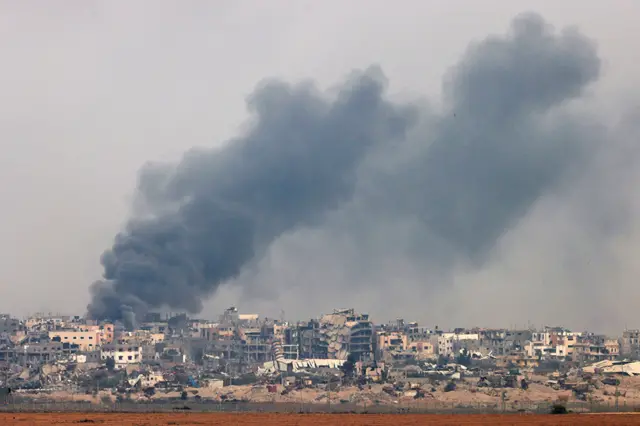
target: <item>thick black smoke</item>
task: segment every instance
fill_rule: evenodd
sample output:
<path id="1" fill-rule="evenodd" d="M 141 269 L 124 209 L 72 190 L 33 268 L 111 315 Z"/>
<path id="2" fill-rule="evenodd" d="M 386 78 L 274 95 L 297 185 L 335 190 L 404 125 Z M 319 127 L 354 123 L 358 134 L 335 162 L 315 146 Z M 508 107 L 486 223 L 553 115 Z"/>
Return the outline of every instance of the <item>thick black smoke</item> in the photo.
<path id="1" fill-rule="evenodd" d="M 130 311 L 140 314 L 149 308 L 166 306 L 197 312 L 201 309 L 203 298 L 215 291 L 219 284 L 237 275 L 243 266 L 281 234 L 300 226 L 310 226 L 321 220 L 324 214 L 350 198 L 354 189 L 356 168 L 369 149 L 376 144 L 402 139 L 415 116 L 413 108 L 397 106 L 385 100 L 383 96 L 386 82 L 376 67 L 364 72 L 355 74 L 343 85 L 335 99 L 329 101 L 307 84 L 293 86 L 278 82 L 266 83 L 251 96 L 248 103 L 256 123 L 246 136 L 230 142 L 221 149 L 189 152 L 176 167 L 148 167 L 142 171 L 139 188 L 140 201 L 145 214 L 130 221 L 125 231 L 118 235 L 112 248 L 103 254 L 104 280 L 94 284 L 92 301 L 88 308 L 92 317 L 120 319 Z"/>
<path id="2" fill-rule="evenodd" d="M 471 47 L 445 80 L 445 111 L 415 136 L 407 137 L 420 113 L 412 106 L 394 104 L 384 98 L 384 81 L 377 67 L 351 77 L 340 89 L 337 97 L 331 101 L 308 85 L 291 86 L 277 81 L 263 85 L 248 100 L 255 122 L 248 134 L 216 150 L 190 152 L 175 166 L 149 166 L 142 171 L 139 186 L 141 213 L 117 236 L 113 248 L 103 254 L 104 280 L 94 284 L 89 313 L 96 318 L 122 319 L 154 307 L 166 306 L 196 312 L 222 282 L 236 277 L 247 263 L 255 259 L 278 237 L 297 228 L 321 225 L 326 214 L 339 209 L 358 196 L 357 189 L 374 186 L 375 195 L 359 213 L 372 217 L 382 212 L 398 219 L 417 217 L 427 231 L 439 237 L 452 251 L 471 258 L 481 258 L 503 233 L 525 214 L 536 199 L 559 182 L 573 164 L 581 161 L 588 148 L 565 124 L 546 120 L 548 112 L 581 94 L 587 85 L 598 77 L 600 63 L 593 44 L 575 31 L 554 32 L 537 14 L 517 16 L 506 36 L 489 38 Z M 405 157 L 392 172 L 383 176 L 359 172 L 372 152 L 388 152 L 388 158 Z"/>

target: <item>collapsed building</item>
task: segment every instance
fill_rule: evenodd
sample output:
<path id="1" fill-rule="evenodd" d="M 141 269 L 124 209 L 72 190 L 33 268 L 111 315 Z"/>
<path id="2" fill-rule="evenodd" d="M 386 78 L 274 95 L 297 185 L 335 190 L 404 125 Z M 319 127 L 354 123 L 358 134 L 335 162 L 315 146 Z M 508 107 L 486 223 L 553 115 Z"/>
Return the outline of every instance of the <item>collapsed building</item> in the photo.
<path id="1" fill-rule="evenodd" d="M 259 370 L 259 374 L 292 373 L 319 370 L 338 370 L 344 366 L 349 357 L 359 361 L 368 361 L 374 359 L 374 348 L 373 344 L 374 328 L 367 314 L 357 314 L 354 309 L 339 309 L 330 314 L 321 316 L 319 320 L 311 320 L 306 323 L 301 323 L 284 331 L 283 336 L 275 336 L 271 345 L 273 360 L 265 362 Z"/>
<path id="2" fill-rule="evenodd" d="M 319 320 L 312 320 L 306 323 L 298 324 L 297 332 L 290 335 L 285 345 L 299 344 L 300 357 L 306 359 L 346 359 L 350 354 L 357 360 L 367 360 L 372 359 L 374 354 L 373 345 L 373 339 L 374 329 L 368 315 L 356 313 L 354 309 L 339 309 L 330 314 L 323 315 Z"/>
<path id="3" fill-rule="evenodd" d="M 298 373 L 304 371 L 322 369 L 340 369 L 346 361 L 346 359 L 285 359 L 282 344 L 278 341 L 274 341 L 272 345 L 273 361 L 269 361 L 264 363 L 262 368 L 258 370 L 259 374 L 292 373 Z"/>

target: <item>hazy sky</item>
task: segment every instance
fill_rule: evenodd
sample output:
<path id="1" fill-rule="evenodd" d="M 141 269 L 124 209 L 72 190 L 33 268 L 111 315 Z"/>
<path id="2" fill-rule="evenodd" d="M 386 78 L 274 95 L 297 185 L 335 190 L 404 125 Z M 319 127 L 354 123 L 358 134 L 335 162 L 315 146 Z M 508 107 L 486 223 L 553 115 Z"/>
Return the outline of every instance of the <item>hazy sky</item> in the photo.
<path id="1" fill-rule="evenodd" d="M 444 72 L 459 59 L 470 41 L 479 40 L 492 33 L 504 33 L 514 15 L 527 11 L 537 11 L 556 27 L 575 26 L 596 41 L 603 63 L 602 76 L 588 96 L 590 107 L 613 119 L 636 104 L 640 79 L 640 52 L 633 46 L 640 36 L 636 18 L 640 15 L 640 3 L 634 0 L 601 2 L 557 1 L 377 1 L 373 0 L 327 1 L 86 1 L 37 2 L 1 0 L 0 5 L 0 138 L 4 154 L 0 158 L 3 201 L 0 213 L 0 281 L 1 285 L 0 310 L 22 315 L 35 311 L 83 313 L 89 299 L 88 286 L 103 273 L 98 258 L 127 220 L 139 167 L 149 160 L 174 160 L 192 146 L 215 146 L 234 134 L 246 119 L 245 98 L 267 76 L 291 81 L 312 78 L 324 88 L 340 80 L 352 70 L 379 63 L 390 82 L 390 92 L 400 98 L 425 96 L 437 102 Z M 238 292 L 224 290 L 206 305 L 205 314 L 213 314 L 231 303 L 245 310 L 259 309 L 278 315 L 280 303 L 290 316 L 312 316 L 347 303 L 372 312 L 379 321 L 395 318 L 406 308 L 408 317 L 431 325 L 444 320 L 449 325 L 524 325 L 528 321 L 605 327 L 640 326 L 640 317 L 622 292 L 636 288 L 632 275 L 620 279 L 604 273 L 601 281 L 615 294 L 604 308 L 597 304 L 574 306 L 586 300 L 565 291 L 543 297 L 535 294 L 535 284 L 527 284 L 527 292 L 514 291 L 512 295 L 526 297 L 524 309 L 518 300 L 495 292 L 512 288 L 513 275 L 490 268 L 473 274 L 474 283 L 489 280 L 486 299 L 461 291 L 446 299 L 447 306 L 461 302 L 474 306 L 446 321 L 441 302 L 428 299 L 416 300 L 410 287 L 400 287 L 392 301 L 383 290 L 363 298 L 314 290 L 317 299 L 307 308 L 286 296 L 268 303 L 238 300 Z M 636 244 L 629 243 L 611 255 L 632 274 Z M 549 252 L 538 249 L 536 259 L 510 260 L 509 265 L 527 264 L 521 274 L 539 266 Z M 524 224 L 518 238 L 547 239 L 534 221 Z M 286 259 L 272 259 L 272 265 L 288 265 Z M 544 202 L 533 213 L 545 210 Z M 602 299 L 600 292 L 589 300 Z"/>

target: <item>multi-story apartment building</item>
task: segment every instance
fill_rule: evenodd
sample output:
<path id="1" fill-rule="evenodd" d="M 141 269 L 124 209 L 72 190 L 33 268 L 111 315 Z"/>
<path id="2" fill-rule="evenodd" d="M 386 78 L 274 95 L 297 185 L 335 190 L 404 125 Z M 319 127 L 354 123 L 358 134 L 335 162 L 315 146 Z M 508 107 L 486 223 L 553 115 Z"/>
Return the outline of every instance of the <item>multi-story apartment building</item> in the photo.
<path id="1" fill-rule="evenodd" d="M 110 344 L 104 345 L 101 349 L 101 359 L 105 362 L 108 358 L 112 358 L 115 362 L 115 369 L 121 369 L 130 364 L 136 364 L 141 362 L 143 358 L 142 353 L 142 346 L 132 342 L 128 344 Z"/>
<path id="2" fill-rule="evenodd" d="M 81 351 L 92 351 L 97 350 L 100 346 L 100 332 L 95 330 L 91 331 L 69 330 L 58 330 L 48 332 L 50 340 L 77 345 Z"/>
<path id="3" fill-rule="evenodd" d="M 622 356 L 634 358 L 640 358 L 640 330 L 635 329 L 633 330 L 624 330 L 622 337 L 620 341 L 620 353 Z"/>
<path id="4" fill-rule="evenodd" d="M 297 339 L 300 348 L 299 353 L 301 358 L 328 359 L 346 359 L 350 354 L 359 360 L 368 360 L 374 358 L 374 332 L 373 325 L 367 314 L 360 314 L 351 309 L 336 310 L 331 314 L 324 315 L 318 320 L 311 320 L 307 322 L 297 324 L 295 332 L 291 333 L 290 338 Z M 293 341 L 286 341 L 290 345 Z"/>
<path id="5" fill-rule="evenodd" d="M 398 331 L 381 331 L 376 333 L 377 343 L 377 349 L 380 351 L 401 351 L 407 349 L 409 343 L 409 339 L 408 335 L 402 332 Z"/>

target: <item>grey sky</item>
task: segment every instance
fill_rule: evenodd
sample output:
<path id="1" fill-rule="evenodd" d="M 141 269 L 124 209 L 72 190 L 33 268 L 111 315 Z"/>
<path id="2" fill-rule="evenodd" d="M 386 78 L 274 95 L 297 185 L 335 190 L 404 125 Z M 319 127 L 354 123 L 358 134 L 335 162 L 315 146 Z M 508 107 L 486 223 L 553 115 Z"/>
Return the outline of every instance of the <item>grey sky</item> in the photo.
<path id="1" fill-rule="evenodd" d="M 640 4 L 632 0 L 586 3 L 575 1 L 408 1 L 391 3 L 387 1 L 266 1 L 234 1 L 206 2 L 101 2 L 71 1 L 48 4 L 25 1 L 0 1 L 0 51 L 4 55 L 0 72 L 0 135 L 4 154 L 0 159 L 3 205 L 0 211 L 0 235 L 4 243 L 0 255 L 1 310 L 22 314 L 37 310 L 83 312 L 89 298 L 88 285 L 102 274 L 99 257 L 126 220 L 139 167 L 148 160 L 172 160 L 193 146 L 212 146 L 233 135 L 246 117 L 245 98 L 264 77 L 277 77 L 289 81 L 312 78 L 324 86 L 336 83 L 352 70 L 379 63 L 390 82 L 390 92 L 400 97 L 426 96 L 437 102 L 444 72 L 457 61 L 470 41 L 482 39 L 491 33 L 503 33 L 516 13 L 534 9 L 556 26 L 574 25 L 597 42 L 603 63 L 602 77 L 590 95 L 591 107 L 614 117 L 634 103 L 640 72 L 640 55 L 632 45 L 640 36 L 634 17 L 640 16 Z M 585 319 L 561 311 L 574 297 L 563 293 L 563 299 L 550 307 L 527 311 L 529 318 L 521 317 L 521 309 L 509 308 L 502 316 L 491 313 L 500 307 L 487 298 L 488 307 L 455 316 L 452 322 L 524 323 L 529 320 L 591 325 L 605 323 L 612 328 L 637 321 L 623 298 L 612 300 L 607 312 L 620 301 L 623 312 L 616 318 L 593 318 L 596 304 L 584 312 Z M 383 290 L 360 300 L 361 306 L 384 320 L 401 315 L 402 301 L 386 302 Z M 444 317 L 432 300 L 405 304 L 410 317 L 431 323 Z M 495 266 L 473 276 L 474 282 L 490 276 L 492 288 L 509 288 L 513 276 Z M 207 314 L 214 312 L 229 303 L 238 304 L 236 291 L 224 291 L 208 304 Z M 332 304 L 355 301 L 337 294 L 309 307 L 328 310 Z M 264 309 L 277 314 L 277 302 L 248 301 L 241 309 Z M 537 221 L 523 223 L 520 239 L 530 234 L 542 239 L 546 234 L 535 230 Z M 626 247 L 609 262 L 631 265 L 633 256 Z M 305 312 L 284 295 L 283 308 L 297 317 Z M 271 269 L 285 270 L 291 259 L 278 259 L 275 252 Z M 548 270 L 545 279 L 558 279 L 560 272 Z M 530 266 L 531 250 L 520 250 Z M 396 294 L 412 295 L 411 285 Z M 545 210 L 542 202 L 532 214 Z M 632 289 L 630 283 L 615 291 Z M 575 244 L 579 237 L 566 237 Z"/>

